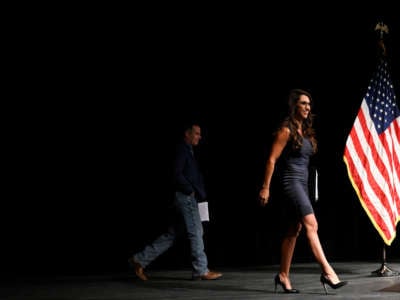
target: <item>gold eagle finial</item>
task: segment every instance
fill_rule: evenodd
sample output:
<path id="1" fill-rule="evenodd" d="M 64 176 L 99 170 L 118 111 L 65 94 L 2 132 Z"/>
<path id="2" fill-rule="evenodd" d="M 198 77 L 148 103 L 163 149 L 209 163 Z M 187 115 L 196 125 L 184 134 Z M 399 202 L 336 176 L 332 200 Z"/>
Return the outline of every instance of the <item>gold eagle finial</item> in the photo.
<path id="1" fill-rule="evenodd" d="M 381 50 L 381 55 L 386 56 L 386 47 L 384 43 L 384 38 L 386 33 L 386 36 L 389 32 L 388 26 L 382 22 L 378 22 L 375 27 L 375 30 L 379 36 L 378 45 Z"/>

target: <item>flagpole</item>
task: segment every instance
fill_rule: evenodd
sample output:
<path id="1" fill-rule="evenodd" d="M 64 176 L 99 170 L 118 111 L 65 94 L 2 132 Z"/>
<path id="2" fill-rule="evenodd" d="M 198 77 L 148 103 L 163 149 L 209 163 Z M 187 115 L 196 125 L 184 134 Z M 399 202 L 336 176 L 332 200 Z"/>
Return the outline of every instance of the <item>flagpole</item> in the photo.
<path id="1" fill-rule="evenodd" d="M 383 244 L 382 259 L 382 263 L 380 268 L 370 273 L 376 276 L 383 277 L 399 276 L 400 274 L 399 272 L 394 270 L 390 268 L 386 265 L 386 246 L 387 245 Z"/>
<path id="2" fill-rule="evenodd" d="M 387 244 L 383 243 L 382 256 L 382 263 L 379 269 L 378 269 L 374 271 L 370 273 L 375 276 L 384 277 L 399 276 L 400 274 L 399 272 L 394 270 L 387 266 L 386 261 L 386 245 Z M 380 22 L 376 24 L 375 31 L 377 32 L 378 36 L 378 51 L 379 51 L 378 55 L 381 57 L 385 57 L 387 55 L 386 48 L 384 41 L 384 38 L 389 32 L 387 25 L 382 22 Z"/>

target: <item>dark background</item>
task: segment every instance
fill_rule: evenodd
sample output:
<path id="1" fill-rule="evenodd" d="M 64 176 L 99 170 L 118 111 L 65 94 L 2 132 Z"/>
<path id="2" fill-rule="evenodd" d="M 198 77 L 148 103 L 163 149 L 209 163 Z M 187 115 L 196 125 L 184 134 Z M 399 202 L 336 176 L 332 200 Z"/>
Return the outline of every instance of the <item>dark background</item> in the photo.
<path id="1" fill-rule="evenodd" d="M 13 23 L 19 45 L 13 54 L 16 68 L 10 73 L 12 92 L 5 110 L 5 144 L 6 148 L 2 218 L 2 275 L 9 276 L 101 273 L 127 270 L 127 258 L 164 231 L 167 220 L 167 206 L 173 196 L 171 182 L 173 148 L 180 135 L 179 127 L 183 121 L 193 118 L 201 122 L 204 137 L 197 151 L 205 176 L 209 197 L 211 222 L 205 224 L 205 240 L 211 268 L 279 263 L 280 220 L 273 203 L 265 208 L 258 207 L 257 199 L 273 130 L 286 112 L 286 96 L 291 87 L 307 89 L 313 94 L 319 148 L 320 199 L 316 206 L 320 237 L 329 261 L 369 260 L 381 263 L 383 242 L 362 208 L 348 178 L 342 157 L 346 140 L 377 62 L 375 24 L 383 20 L 389 27 L 390 33 L 386 41 L 391 72 L 396 94 L 400 96 L 400 21 L 393 8 L 387 6 L 350 10 L 344 6 L 308 7 L 291 5 L 282 9 L 255 6 L 193 7 L 95 7 L 53 8 L 52 13 L 41 13 L 20 25 L 18 20 Z M 178 241 L 177 245 L 154 262 L 151 267 L 190 267 L 186 241 Z M 302 233 L 296 249 L 294 261 L 314 261 Z M 400 245 L 397 237 L 387 251 L 387 262 L 400 260 Z M 19 21 L 30 14 L 27 7 Z"/>

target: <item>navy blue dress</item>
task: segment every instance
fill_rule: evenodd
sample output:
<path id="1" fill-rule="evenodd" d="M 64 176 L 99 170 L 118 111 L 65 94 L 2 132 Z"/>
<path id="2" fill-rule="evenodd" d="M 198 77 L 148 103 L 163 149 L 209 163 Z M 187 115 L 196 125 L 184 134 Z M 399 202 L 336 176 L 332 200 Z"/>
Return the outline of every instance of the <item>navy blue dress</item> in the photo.
<path id="1" fill-rule="evenodd" d="M 303 138 L 302 148 L 295 150 L 292 147 L 292 142 L 289 142 L 284 149 L 280 159 L 280 178 L 285 202 L 284 203 L 285 212 L 290 215 L 291 218 L 298 220 L 305 216 L 314 212 L 311 201 L 310 200 L 308 186 L 308 178 L 310 158 L 313 154 L 312 144 L 308 138 Z"/>

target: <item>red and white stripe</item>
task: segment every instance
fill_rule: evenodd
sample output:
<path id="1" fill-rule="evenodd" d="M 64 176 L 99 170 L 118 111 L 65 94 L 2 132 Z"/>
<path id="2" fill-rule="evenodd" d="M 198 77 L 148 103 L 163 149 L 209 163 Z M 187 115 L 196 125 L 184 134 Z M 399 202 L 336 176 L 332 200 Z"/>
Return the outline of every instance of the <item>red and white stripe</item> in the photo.
<path id="1" fill-rule="evenodd" d="M 400 220 L 400 117 L 394 120 L 386 130 L 379 135 L 375 129 L 374 123 L 371 118 L 367 104 L 364 98 L 352 129 L 347 139 L 344 154 L 344 160 L 346 164 L 349 177 L 354 188 L 363 207 L 377 230 L 387 245 L 390 245 L 396 236 L 396 225 Z"/>

